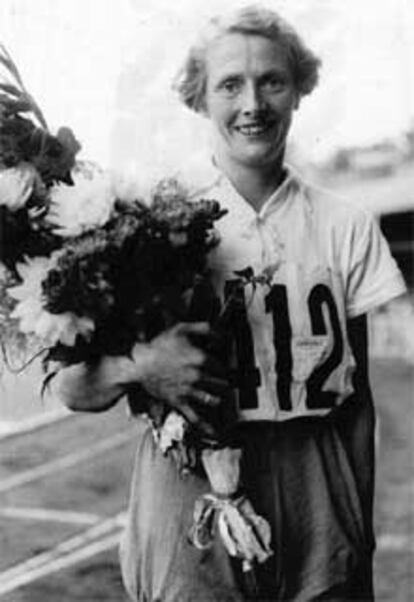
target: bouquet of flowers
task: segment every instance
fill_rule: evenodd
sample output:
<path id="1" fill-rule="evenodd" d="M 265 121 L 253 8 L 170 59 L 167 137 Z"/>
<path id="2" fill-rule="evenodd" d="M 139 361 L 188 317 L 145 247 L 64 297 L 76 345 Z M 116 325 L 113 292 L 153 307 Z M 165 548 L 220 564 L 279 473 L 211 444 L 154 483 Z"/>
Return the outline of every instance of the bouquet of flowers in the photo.
<path id="1" fill-rule="evenodd" d="M 50 133 L 40 110 L 26 90 L 16 67 L 5 49 L 1 47 L 0 61 L 14 81 L 0 84 L 0 217 L 1 230 L 0 260 L 13 273 L 14 285 L 7 288 L 8 295 L 17 302 L 11 315 L 19 322 L 20 331 L 38 336 L 44 346 L 46 366 L 51 360 L 66 365 L 81 362 L 94 362 L 104 355 L 129 354 L 137 341 L 147 341 L 179 321 L 208 320 L 226 337 L 226 320 L 233 307 L 232 298 L 220 311 L 207 270 L 208 252 L 220 242 L 214 224 L 225 212 L 215 200 L 191 201 L 187 189 L 175 179 L 165 179 L 155 187 L 149 199 L 143 197 L 136 186 L 94 165 L 75 161 L 80 145 L 68 128 L 61 128 L 55 137 Z M 228 433 L 234 424 L 234 408 L 224 400 L 218 409 L 209 409 L 208 415 L 215 427 L 216 436 L 207 439 L 176 410 L 136 389 L 130 396 L 133 414 L 146 414 L 152 422 L 156 439 L 162 451 L 176 456 L 180 469 L 192 469 L 200 459 L 214 492 L 200 499 L 195 508 L 192 542 L 199 547 L 210 546 L 216 526 L 230 554 L 242 558 L 246 570 L 271 555 L 269 525 L 254 512 L 246 497 L 239 494 L 241 449 L 229 444 Z"/>
<path id="2" fill-rule="evenodd" d="M 60 128 L 55 136 L 51 134 L 41 110 L 26 89 L 16 66 L 4 47 L 0 44 L 0 65 L 6 73 L 0 85 L 0 218 L 1 230 L 0 261 L 13 271 L 16 263 L 26 256 L 39 256 L 46 255 L 59 245 L 59 241 L 44 220 L 50 201 L 50 187 L 59 182 L 71 183 L 71 171 L 75 165 L 75 157 L 80 147 L 70 128 Z"/>

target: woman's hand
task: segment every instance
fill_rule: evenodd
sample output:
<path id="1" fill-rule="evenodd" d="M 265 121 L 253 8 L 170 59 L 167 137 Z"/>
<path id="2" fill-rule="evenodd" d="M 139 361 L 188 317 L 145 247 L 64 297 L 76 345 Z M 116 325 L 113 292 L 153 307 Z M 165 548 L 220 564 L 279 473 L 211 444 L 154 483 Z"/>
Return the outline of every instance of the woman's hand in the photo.
<path id="1" fill-rule="evenodd" d="M 140 383 L 149 394 L 158 399 L 162 400 L 178 410 L 192 423 L 203 429 L 208 434 L 213 434 L 213 428 L 201 420 L 197 410 L 197 405 L 217 406 L 229 390 L 229 385 L 227 379 L 220 372 L 219 368 L 203 349 L 211 336 L 209 324 L 202 322 L 196 323 L 181 323 L 164 332 L 156 337 L 147 345 L 137 344 L 133 350 L 133 360 L 140 365 Z"/>

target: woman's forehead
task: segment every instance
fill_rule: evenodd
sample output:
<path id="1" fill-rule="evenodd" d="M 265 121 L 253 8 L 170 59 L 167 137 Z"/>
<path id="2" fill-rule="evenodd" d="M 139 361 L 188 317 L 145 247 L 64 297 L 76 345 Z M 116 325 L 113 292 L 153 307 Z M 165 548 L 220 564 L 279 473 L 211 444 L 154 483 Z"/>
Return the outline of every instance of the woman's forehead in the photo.
<path id="1" fill-rule="evenodd" d="M 217 76 L 228 71 L 241 72 L 251 71 L 257 73 L 272 71 L 290 71 L 290 65 L 286 48 L 282 43 L 259 34 L 250 34 L 235 32 L 226 32 L 211 40 L 207 48 L 206 57 L 206 71 L 208 76 Z"/>

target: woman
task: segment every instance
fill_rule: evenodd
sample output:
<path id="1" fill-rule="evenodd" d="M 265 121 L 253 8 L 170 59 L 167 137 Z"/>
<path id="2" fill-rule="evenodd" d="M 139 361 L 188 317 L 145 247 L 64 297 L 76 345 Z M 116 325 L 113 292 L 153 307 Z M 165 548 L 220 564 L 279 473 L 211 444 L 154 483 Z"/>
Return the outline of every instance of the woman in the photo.
<path id="1" fill-rule="evenodd" d="M 256 276 L 257 287 L 246 288 L 234 326 L 240 435 L 244 445 L 243 482 L 257 512 L 271 523 L 274 555 L 257 569 L 257 600 L 372 600 L 372 557 L 374 545 L 372 525 L 374 415 L 367 374 L 366 312 L 404 292 L 404 282 L 374 221 L 360 209 L 306 185 L 284 162 L 286 138 L 302 97 L 312 91 L 318 80 L 319 61 L 288 24 L 275 13 L 261 8 L 246 8 L 224 19 L 213 19 L 191 51 L 175 87 L 184 103 L 210 120 L 214 137 L 213 158 L 188 171 L 202 173 L 195 196 L 214 198 L 230 210 L 218 225 L 223 239 L 210 258 L 217 292 L 223 300 L 235 288 L 246 269 Z M 121 561 L 126 586 L 133 600 L 172 602 L 239 601 L 249 599 L 238 563 L 231 561 L 218 540 L 210 550 L 192 548 L 186 538 L 194 502 L 209 487 L 205 478 L 194 474 L 180 478 L 172 461 L 158 452 L 148 432 L 140 435 L 132 487 L 128 522 L 122 546 Z M 81 364 L 60 370 L 55 383 L 61 397 L 73 410 L 101 411 L 113 405 L 132 384 L 138 384 L 150 394 L 179 409 L 190 421 L 197 422 L 199 405 L 216 403 L 230 388 L 224 376 L 211 371 L 208 356 L 194 341 L 209 335 L 206 323 L 179 325 L 146 344 L 136 344 L 132 357 L 105 358 L 93 369 Z"/>

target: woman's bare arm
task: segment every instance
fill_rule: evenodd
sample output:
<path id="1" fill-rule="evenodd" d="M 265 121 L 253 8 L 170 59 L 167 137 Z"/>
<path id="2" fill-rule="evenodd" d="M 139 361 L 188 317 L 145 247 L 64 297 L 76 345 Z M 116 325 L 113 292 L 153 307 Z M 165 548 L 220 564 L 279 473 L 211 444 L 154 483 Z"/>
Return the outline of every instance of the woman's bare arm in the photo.
<path id="1" fill-rule="evenodd" d="M 207 323 L 186 323 L 179 324 L 155 338 L 150 343 L 139 343 L 134 346 L 130 357 L 114 357 L 106 356 L 93 365 L 83 363 L 61 368 L 50 382 L 51 393 L 55 395 L 69 408 L 76 411 L 100 412 L 112 407 L 132 384 L 139 384 L 152 396 L 163 401 L 176 408 L 192 423 L 199 422 L 196 405 L 206 403 L 210 405 L 218 404 L 221 398 L 228 390 L 229 385 L 226 379 L 216 374 L 212 375 L 207 369 L 207 356 L 199 347 L 194 345 L 192 339 L 208 336 L 210 331 Z"/>
<path id="2" fill-rule="evenodd" d="M 114 405 L 125 392 L 127 386 L 140 381 L 140 372 L 144 370 L 144 364 L 148 352 L 143 346 L 139 360 L 122 356 L 116 357 L 108 356 L 104 357 L 98 362 L 92 365 L 81 363 L 59 368 L 49 385 L 49 392 L 55 396 L 71 410 L 76 411 L 98 412 L 107 410 Z"/>

